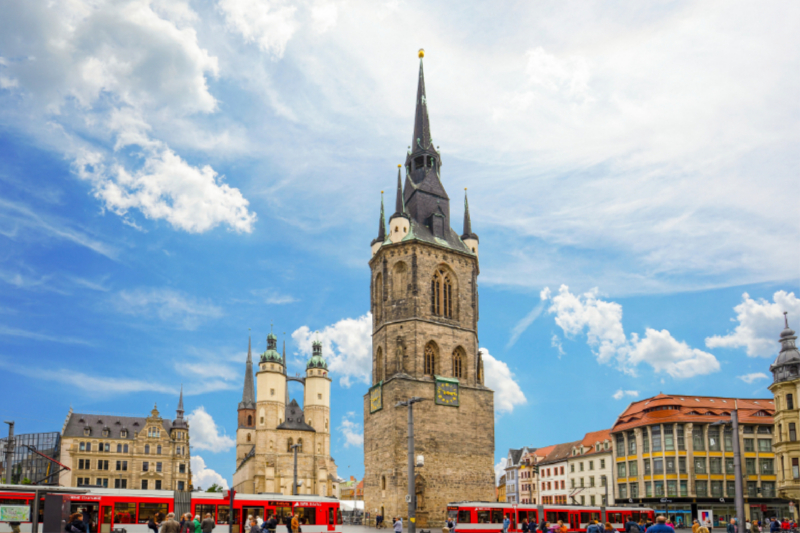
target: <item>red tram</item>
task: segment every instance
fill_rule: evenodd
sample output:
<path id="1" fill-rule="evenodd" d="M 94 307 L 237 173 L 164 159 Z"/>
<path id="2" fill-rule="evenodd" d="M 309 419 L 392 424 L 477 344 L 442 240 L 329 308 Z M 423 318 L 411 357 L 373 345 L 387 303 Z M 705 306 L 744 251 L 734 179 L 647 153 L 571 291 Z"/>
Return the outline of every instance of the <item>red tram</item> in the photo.
<path id="1" fill-rule="evenodd" d="M 456 531 L 460 533 L 475 532 L 486 533 L 501 532 L 504 518 L 508 517 L 511 524 L 508 532 L 522 532 L 522 521 L 527 519 L 529 523 L 540 524 L 539 507 L 535 505 L 485 502 L 460 502 L 448 504 L 448 515 L 457 522 Z M 600 507 L 563 505 L 543 505 L 543 519 L 554 524 L 561 519 L 571 532 L 585 532 L 591 520 L 601 520 Z M 631 519 L 637 522 L 641 519 L 647 521 L 655 521 L 655 513 L 651 508 L 629 507 L 606 507 L 606 519 L 616 531 L 624 531 L 624 523 Z"/>
<path id="2" fill-rule="evenodd" d="M 0 485 L 0 505 L 23 505 L 31 507 L 31 517 L 38 524 L 37 533 L 57 533 L 43 530 L 45 499 L 45 493 L 60 494 L 70 501 L 70 512 L 86 509 L 90 513 L 92 524 L 92 533 L 110 533 L 115 529 L 124 529 L 129 533 L 150 533 L 146 522 L 156 513 L 166 516 L 168 512 L 176 512 L 176 503 L 181 506 L 171 491 L 28 486 L 22 485 Z M 250 515 L 264 519 L 273 513 L 281 520 L 295 513 L 302 524 L 303 533 L 342 533 L 342 520 L 339 501 L 333 498 L 314 496 L 286 496 L 274 494 L 253 495 L 249 494 L 236 494 L 233 507 L 234 531 L 241 531 L 242 516 L 246 519 Z M 220 531 L 227 531 L 231 516 L 229 501 L 220 493 L 193 492 L 186 511 L 203 518 L 207 512 L 214 518 L 217 525 L 225 525 Z M 21 523 L 21 533 L 32 533 L 33 521 Z M 12 532 L 9 524 L 0 522 L 0 533 Z M 39 494 L 38 518 L 33 516 L 37 489 Z"/>

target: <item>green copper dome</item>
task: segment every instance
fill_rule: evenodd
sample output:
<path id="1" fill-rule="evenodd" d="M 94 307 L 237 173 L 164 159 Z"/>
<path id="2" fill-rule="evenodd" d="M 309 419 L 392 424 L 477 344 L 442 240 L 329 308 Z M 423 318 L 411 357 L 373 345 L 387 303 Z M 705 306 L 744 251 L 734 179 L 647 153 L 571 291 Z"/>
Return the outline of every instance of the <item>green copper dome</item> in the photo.
<path id="1" fill-rule="evenodd" d="M 312 347 L 313 353 L 307 364 L 307 369 L 315 369 L 315 368 L 327 370 L 327 364 L 325 360 L 322 355 L 322 343 L 317 340 L 312 343 Z"/>
<path id="2" fill-rule="evenodd" d="M 270 333 L 267 338 L 267 349 L 261 356 L 261 362 L 272 362 L 283 363 L 281 355 L 277 352 L 277 337 L 272 333 Z"/>

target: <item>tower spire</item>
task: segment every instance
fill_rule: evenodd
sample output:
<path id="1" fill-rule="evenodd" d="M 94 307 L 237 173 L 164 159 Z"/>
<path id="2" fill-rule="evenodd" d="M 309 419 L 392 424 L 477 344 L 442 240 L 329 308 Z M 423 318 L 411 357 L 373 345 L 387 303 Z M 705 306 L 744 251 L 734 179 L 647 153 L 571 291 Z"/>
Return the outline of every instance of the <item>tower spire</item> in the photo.
<path id="1" fill-rule="evenodd" d="M 463 233 L 461 237 L 462 241 L 474 240 L 476 244 L 479 240 L 477 235 L 472 232 L 471 223 L 467 193 L 467 188 L 465 188 L 464 207 Z"/>
<path id="2" fill-rule="evenodd" d="M 183 395 L 182 384 L 181 384 L 179 400 L 178 405 L 176 411 L 176 415 L 179 420 L 183 419 L 184 412 L 183 399 Z"/>
<path id="3" fill-rule="evenodd" d="M 248 341 L 248 353 L 246 363 L 246 370 L 243 389 L 242 401 L 239 405 L 239 409 L 255 409 L 255 395 L 253 377 L 252 350 L 251 347 L 251 339 L 249 336 Z"/>
<path id="4" fill-rule="evenodd" d="M 386 238 L 386 228 L 384 207 L 383 194 L 384 191 L 381 191 L 381 204 L 379 224 L 378 236 L 372 243 L 383 243 Z"/>
<path id="5" fill-rule="evenodd" d="M 401 174 L 402 165 L 398 164 L 397 186 L 396 199 L 396 205 L 395 212 L 390 219 L 390 220 L 395 218 L 399 216 L 407 216 L 406 214 L 405 203 L 403 193 L 402 181 Z"/>
<path id="6" fill-rule="evenodd" d="M 424 50 L 420 49 L 418 54 L 420 59 L 420 63 L 416 104 L 414 132 L 412 140 L 412 152 L 430 149 L 432 142 L 430 128 L 430 123 L 428 115 L 425 89 L 423 65 Z"/>

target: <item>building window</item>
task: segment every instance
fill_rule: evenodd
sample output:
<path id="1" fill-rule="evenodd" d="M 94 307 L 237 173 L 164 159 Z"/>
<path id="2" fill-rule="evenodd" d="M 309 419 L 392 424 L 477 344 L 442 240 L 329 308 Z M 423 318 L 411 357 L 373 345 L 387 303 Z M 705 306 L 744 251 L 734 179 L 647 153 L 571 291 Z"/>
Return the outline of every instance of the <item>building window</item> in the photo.
<path id="1" fill-rule="evenodd" d="M 695 482 L 697 497 L 708 497 L 708 482 L 704 480 L 699 480 Z"/>
<path id="2" fill-rule="evenodd" d="M 461 347 L 457 347 L 453 352 L 452 357 L 452 373 L 453 377 L 458 378 L 462 378 L 463 351 Z"/>
<path id="3" fill-rule="evenodd" d="M 645 459 L 643 460 L 644 468 L 644 475 L 646 476 L 650 476 L 651 474 L 651 460 L 649 459 Z"/>
<path id="4" fill-rule="evenodd" d="M 178 481 L 177 486 L 178 484 L 178 490 L 180 491 L 184 491 L 185 489 L 185 482 L 183 481 Z"/>
<path id="5" fill-rule="evenodd" d="M 186 466 L 184 463 L 180 463 L 179 466 L 179 473 L 181 474 L 185 474 L 186 472 Z"/>
<path id="6" fill-rule="evenodd" d="M 678 450 L 685 451 L 684 432 L 684 428 L 683 424 L 676 424 L 676 430 L 677 442 Z"/>
<path id="7" fill-rule="evenodd" d="M 149 462 L 146 461 L 142 463 L 142 471 L 145 472 L 149 471 Z"/>
<path id="8" fill-rule="evenodd" d="M 759 452 L 772 452 L 772 443 L 771 439 L 758 439 L 758 448 Z"/>
<path id="9" fill-rule="evenodd" d="M 673 427 L 670 423 L 669 425 L 664 425 L 664 447 L 665 451 L 674 451 L 675 447 L 674 446 L 674 442 Z"/>
<path id="10" fill-rule="evenodd" d="M 600 469 L 604 469 L 605 467 L 605 459 L 601 459 L 600 462 Z"/>
<path id="11" fill-rule="evenodd" d="M 590 504 L 591 506 L 595 506 L 596 504 L 595 496 L 593 495 L 591 495 L 590 498 Z"/>
<path id="12" fill-rule="evenodd" d="M 706 463 L 706 457 L 694 457 L 694 468 L 696 474 L 707 474 Z"/>
<path id="13" fill-rule="evenodd" d="M 663 497 L 664 495 L 664 482 L 662 481 L 655 481 L 654 484 L 654 496 L 657 497 Z"/>
<path id="14" fill-rule="evenodd" d="M 794 409 L 793 396 L 793 394 L 788 394 L 787 393 L 786 398 L 787 409 L 792 410 Z"/>
<path id="15" fill-rule="evenodd" d="M 157 462 L 156 465 L 156 472 L 162 472 L 162 464 L 161 462 Z"/>
<path id="16" fill-rule="evenodd" d="M 709 457 L 709 469 L 711 474 L 722 474 L 722 458 L 718 457 Z M 713 486 L 712 491 L 713 493 Z"/>
<path id="17" fill-rule="evenodd" d="M 721 449 L 719 438 L 719 427 L 709 427 L 708 430 L 709 451 L 720 451 Z"/>
<path id="18" fill-rule="evenodd" d="M 625 442 L 625 435 L 621 433 L 616 435 L 616 445 L 617 457 L 623 457 L 626 455 Z"/>
<path id="19" fill-rule="evenodd" d="M 92 450 L 92 444 L 91 442 L 87 442 L 86 445 L 86 450 L 84 451 L 91 452 Z"/>
<path id="20" fill-rule="evenodd" d="M 116 461 L 116 470 L 119 471 L 127 471 L 127 465 L 128 461 Z"/>
<path id="21" fill-rule="evenodd" d="M 109 461 L 107 460 L 99 460 L 98 463 L 98 467 L 97 465 L 98 470 L 109 470 Z"/>
<path id="22" fill-rule="evenodd" d="M 452 318 L 453 314 L 453 285 L 449 274 L 445 269 L 440 269 L 436 271 L 431 282 L 431 314 L 443 316 L 446 318 Z"/>
<path id="23" fill-rule="evenodd" d="M 85 451 L 85 442 L 80 442 L 79 447 L 79 451 Z"/>
<path id="24" fill-rule="evenodd" d="M 655 425 L 651 427 L 652 441 L 652 451 L 655 452 L 661 451 L 662 448 L 661 443 L 661 429 L 660 425 Z"/>
<path id="25" fill-rule="evenodd" d="M 694 451 L 704 451 L 705 449 L 704 443 L 705 441 L 703 437 L 703 430 L 702 426 L 695 426 L 692 433 L 693 441 L 693 447 Z"/>
<path id="26" fill-rule="evenodd" d="M 431 375 L 435 374 L 436 368 L 436 356 L 435 349 L 433 343 L 428 343 L 425 348 L 424 357 L 424 374 Z"/>
<path id="27" fill-rule="evenodd" d="M 683 497 L 687 497 L 688 495 L 688 481 L 686 480 L 681 480 L 680 483 L 680 496 Z"/>
<path id="28" fill-rule="evenodd" d="M 150 452 L 150 448 L 149 444 L 146 444 L 144 448 L 144 454 L 149 454 Z"/>
<path id="29" fill-rule="evenodd" d="M 747 452 L 753 452 L 755 451 L 754 440 L 753 438 L 745 438 L 744 440 L 743 438 L 744 444 L 744 451 Z"/>
<path id="30" fill-rule="evenodd" d="M 673 474 L 676 472 L 675 467 L 675 457 L 666 457 L 665 459 L 666 471 L 667 474 Z"/>
<path id="31" fill-rule="evenodd" d="M 724 433 L 724 443 L 725 451 L 733 451 L 732 440 L 732 428 L 726 426 Z"/>
<path id="32" fill-rule="evenodd" d="M 157 490 L 161 490 L 161 480 L 155 480 L 155 489 Z"/>
<path id="33" fill-rule="evenodd" d="M 564 475 L 564 466 L 561 466 L 560 469 L 560 475 Z"/>
<path id="34" fill-rule="evenodd" d="M 593 461 L 589 461 L 589 470 L 594 470 L 594 465 Z"/>
<path id="35" fill-rule="evenodd" d="M 79 464 L 78 469 L 82 470 L 86 469 L 90 469 L 90 460 L 79 459 Z"/>
<path id="36" fill-rule="evenodd" d="M 127 429 L 123 429 L 122 431 L 121 429 L 120 436 L 122 438 L 127 438 L 128 434 L 128 433 Z"/>
<path id="37" fill-rule="evenodd" d="M 762 475 L 774 475 L 774 459 L 766 459 L 762 458 L 759 459 L 761 472 Z"/>
<path id="38" fill-rule="evenodd" d="M 636 440 L 634 431 L 630 430 L 627 435 L 628 443 L 628 455 L 636 455 Z"/>
<path id="39" fill-rule="evenodd" d="M 621 462 L 617 463 L 618 470 L 617 474 L 618 478 L 623 478 L 627 477 L 626 472 L 626 463 L 624 462 Z"/>
<path id="40" fill-rule="evenodd" d="M 582 461 L 579 465 L 579 467 L 580 471 L 584 471 L 584 464 Z"/>
<path id="41" fill-rule="evenodd" d="M 650 451 L 650 446 L 648 429 L 649 428 L 646 427 L 642 428 L 642 441 L 643 453 L 649 453 Z"/>
<path id="42" fill-rule="evenodd" d="M 575 480 L 573 477 L 571 480 L 571 488 L 576 488 L 576 485 Z"/>
<path id="43" fill-rule="evenodd" d="M 653 471 L 654 475 L 659 475 L 664 473 L 663 460 L 662 458 L 654 458 L 653 461 Z"/>
<path id="44" fill-rule="evenodd" d="M 160 444 L 159 446 L 158 444 L 156 453 L 159 455 L 162 453 L 162 448 Z"/>
<path id="45" fill-rule="evenodd" d="M 618 487 L 618 491 L 621 499 L 627 498 L 627 485 L 625 484 L 619 484 Z"/>
<path id="46" fill-rule="evenodd" d="M 711 481 L 711 497 L 718 498 L 723 497 L 723 481 Z"/>
<path id="47" fill-rule="evenodd" d="M 595 478 L 594 476 L 590 476 L 589 479 L 589 485 L 590 487 L 594 487 L 595 485 Z"/>
<path id="48" fill-rule="evenodd" d="M 775 482 L 770 482 L 762 481 L 761 485 L 762 487 L 762 497 L 767 498 L 775 498 Z"/>
<path id="49" fill-rule="evenodd" d="M 115 479 L 115 488 L 122 489 L 126 489 L 127 487 L 127 480 L 125 479 Z"/>
<path id="50" fill-rule="evenodd" d="M 756 459 L 754 458 L 747 458 L 745 459 L 746 463 L 746 475 L 757 475 L 756 466 Z"/>
<path id="51" fill-rule="evenodd" d="M 143 490 L 147 490 L 148 488 L 148 480 L 141 480 L 141 489 Z"/>
<path id="52" fill-rule="evenodd" d="M 375 316 L 376 320 L 380 321 L 381 319 L 383 296 L 383 283 L 382 274 L 378 273 L 375 279 L 375 294 L 374 298 L 375 306 Z"/>
<path id="53" fill-rule="evenodd" d="M 580 487 L 583 488 L 584 486 L 584 478 L 582 478 L 584 477 L 580 478 Z"/>
<path id="54" fill-rule="evenodd" d="M 733 475 L 734 473 L 734 458 L 732 457 L 726 457 L 725 460 L 725 469 L 727 474 Z"/>
<path id="55" fill-rule="evenodd" d="M 670 497 L 676 497 L 678 496 L 677 487 L 677 481 L 675 480 L 668 480 L 667 483 L 667 496 Z"/>
<path id="56" fill-rule="evenodd" d="M 679 473 L 684 474 L 688 473 L 687 472 L 687 462 L 686 457 L 679 457 L 678 460 L 679 469 Z"/>
<path id="57" fill-rule="evenodd" d="M 638 483 L 630 483 L 630 497 L 633 498 L 638 498 L 639 496 Z"/>
<path id="58" fill-rule="evenodd" d="M 575 472 L 575 467 L 574 463 L 571 463 L 570 466 L 570 472 L 573 473 Z"/>
<path id="59" fill-rule="evenodd" d="M 758 496 L 758 491 L 757 482 L 753 481 L 748 481 L 747 484 L 747 493 L 748 497 L 753 498 L 759 497 Z"/>
<path id="60" fill-rule="evenodd" d="M 294 444 L 293 438 L 290 437 L 287 442 L 287 452 L 293 452 L 292 447 Z"/>
<path id="61" fill-rule="evenodd" d="M 789 440 L 791 441 L 795 441 L 797 440 L 796 435 L 796 424 L 794 423 L 789 423 Z"/>
<path id="62" fill-rule="evenodd" d="M 731 498 L 735 497 L 735 482 L 733 481 L 727 481 L 726 484 L 726 495 Z"/>

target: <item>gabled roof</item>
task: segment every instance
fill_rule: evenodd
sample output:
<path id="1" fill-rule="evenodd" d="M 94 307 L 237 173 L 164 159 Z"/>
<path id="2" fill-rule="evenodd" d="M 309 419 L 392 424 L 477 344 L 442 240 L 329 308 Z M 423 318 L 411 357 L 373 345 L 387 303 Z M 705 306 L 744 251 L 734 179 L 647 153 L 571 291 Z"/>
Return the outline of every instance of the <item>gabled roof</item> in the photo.
<path id="1" fill-rule="evenodd" d="M 575 441 L 566 443 L 554 445 L 552 451 L 546 456 L 544 460 L 539 462 L 540 465 L 550 464 L 564 461 L 568 459 L 571 455 L 573 447 L 577 445 L 580 445 L 581 441 Z"/>
<path id="2" fill-rule="evenodd" d="M 579 450 L 582 445 L 585 451 L 578 457 L 584 457 L 591 454 L 606 452 L 610 452 L 611 448 L 605 450 L 602 446 L 598 452 L 594 446 L 599 443 L 602 444 L 606 441 L 611 441 L 611 429 L 606 429 L 604 430 L 596 431 L 587 433 L 581 441 L 576 446 Z"/>
<path id="3" fill-rule="evenodd" d="M 277 429 L 294 430 L 315 432 L 314 428 L 305 422 L 303 411 L 295 399 L 293 399 L 285 411 L 286 418 L 284 422 L 277 427 Z"/>
<path id="4" fill-rule="evenodd" d="M 139 432 L 147 426 L 147 417 L 132 417 L 108 415 L 99 415 L 72 413 L 66 423 L 63 430 L 63 437 L 85 437 L 84 430 L 88 426 L 91 430 L 90 438 L 106 438 L 133 440 L 135 432 Z M 173 429 L 172 420 L 162 419 L 162 427 L 168 432 Z M 109 437 L 103 437 L 102 432 L 104 428 L 109 428 Z M 122 429 L 127 429 L 127 436 L 122 436 Z"/>

